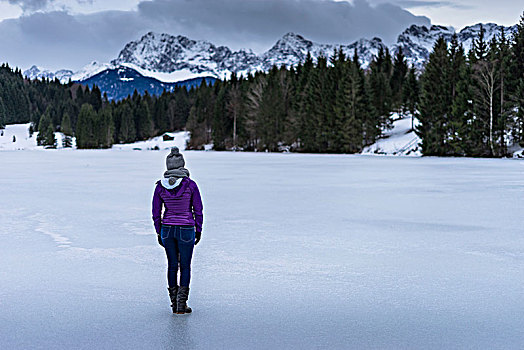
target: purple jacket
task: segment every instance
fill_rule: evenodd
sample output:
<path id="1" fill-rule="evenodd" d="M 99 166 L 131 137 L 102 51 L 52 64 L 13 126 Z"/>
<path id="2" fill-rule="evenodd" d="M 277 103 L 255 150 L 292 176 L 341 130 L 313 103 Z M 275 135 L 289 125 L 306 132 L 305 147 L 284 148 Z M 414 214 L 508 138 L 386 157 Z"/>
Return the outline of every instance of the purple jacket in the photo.
<path id="1" fill-rule="evenodd" d="M 157 233 L 160 233 L 162 224 L 171 225 L 184 225 L 195 226 L 196 232 L 202 232 L 203 216 L 203 207 L 199 190 L 196 183 L 191 179 L 187 177 L 182 179 L 179 185 L 169 190 L 163 186 L 161 181 L 157 182 L 153 198 L 152 207 L 152 214 L 155 228 Z M 161 219 L 162 207 L 162 203 L 164 206 L 164 214 Z"/>

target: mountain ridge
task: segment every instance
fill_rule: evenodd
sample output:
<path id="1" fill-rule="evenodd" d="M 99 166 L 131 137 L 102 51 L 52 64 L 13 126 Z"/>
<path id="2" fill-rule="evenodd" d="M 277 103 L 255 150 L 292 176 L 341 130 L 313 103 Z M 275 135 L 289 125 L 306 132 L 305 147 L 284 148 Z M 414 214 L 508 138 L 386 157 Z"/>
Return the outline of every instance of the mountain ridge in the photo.
<path id="1" fill-rule="evenodd" d="M 82 82 L 108 69 L 117 69 L 121 67 L 127 67 L 135 70 L 145 77 L 155 78 L 166 83 L 196 78 L 209 77 L 217 79 L 226 79 L 233 73 L 244 75 L 258 71 L 267 71 L 274 65 L 294 66 L 304 61 L 309 51 L 314 61 L 320 56 L 331 56 L 335 49 L 341 48 L 346 55 L 352 57 L 356 49 L 362 67 L 367 68 L 373 57 L 382 48 L 388 48 L 393 55 L 401 48 L 408 63 L 421 69 L 428 57 L 437 38 L 441 36 L 449 42 L 455 32 L 459 41 L 468 52 L 473 40 L 478 34 L 481 24 L 485 30 L 485 40 L 488 41 L 503 28 L 507 35 L 516 30 L 516 25 L 507 27 L 492 23 L 477 23 L 456 32 L 453 27 L 434 25 L 430 27 L 413 24 L 398 35 L 397 43 L 387 46 L 378 36 L 371 39 L 362 38 L 349 44 L 324 44 L 311 41 L 299 34 L 291 32 L 285 34 L 267 51 L 258 55 L 251 50 L 242 49 L 234 52 L 226 46 L 217 46 L 206 40 L 193 40 L 180 34 L 176 36 L 164 33 L 148 32 L 139 39 L 127 43 L 116 58 L 109 63 L 93 62 L 76 73 L 70 70 L 48 71 L 34 66 L 23 72 L 30 79 L 41 78 L 58 79 L 63 82 L 72 81 Z"/>

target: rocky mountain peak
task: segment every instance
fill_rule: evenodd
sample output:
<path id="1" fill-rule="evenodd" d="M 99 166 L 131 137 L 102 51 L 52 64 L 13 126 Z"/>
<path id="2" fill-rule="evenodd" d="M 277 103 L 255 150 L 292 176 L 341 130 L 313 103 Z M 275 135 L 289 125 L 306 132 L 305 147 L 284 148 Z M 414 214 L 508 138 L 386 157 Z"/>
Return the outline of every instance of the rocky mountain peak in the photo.
<path id="1" fill-rule="evenodd" d="M 273 66 L 294 66 L 305 61 L 308 51 L 315 62 L 319 56 L 330 57 L 336 49 L 341 48 L 347 57 L 353 57 L 355 50 L 363 67 L 367 68 L 373 57 L 380 49 L 387 47 L 379 37 L 370 39 L 362 38 L 348 45 L 328 44 L 317 43 L 307 39 L 299 34 L 291 32 L 285 34 L 267 51 L 259 55 L 250 50 L 233 51 L 225 46 L 217 46 L 205 40 L 193 40 L 182 35 L 175 36 L 164 33 L 148 32 L 139 39 L 126 44 L 116 59 L 109 64 L 95 63 L 74 74 L 70 71 L 53 72 L 45 71 L 34 66 L 23 73 L 30 78 L 45 77 L 52 79 L 56 76 L 65 82 L 69 79 L 82 81 L 104 70 L 124 65 L 140 70 L 141 74 L 157 78 L 163 81 L 176 81 L 206 76 L 222 79 L 227 77 L 233 72 L 244 75 L 258 71 L 267 71 Z M 401 48 L 409 63 L 421 69 L 428 58 L 436 40 L 441 36 L 449 42 L 455 33 L 459 41 L 467 51 L 479 33 L 481 24 L 475 24 L 464 28 L 457 34 L 453 27 L 437 25 L 428 26 L 412 25 L 398 35 L 396 44 L 389 46 L 392 56 Z M 503 29 L 507 35 L 516 30 L 516 26 L 505 27 L 492 23 L 482 24 L 485 31 L 485 40 L 488 41 Z"/>

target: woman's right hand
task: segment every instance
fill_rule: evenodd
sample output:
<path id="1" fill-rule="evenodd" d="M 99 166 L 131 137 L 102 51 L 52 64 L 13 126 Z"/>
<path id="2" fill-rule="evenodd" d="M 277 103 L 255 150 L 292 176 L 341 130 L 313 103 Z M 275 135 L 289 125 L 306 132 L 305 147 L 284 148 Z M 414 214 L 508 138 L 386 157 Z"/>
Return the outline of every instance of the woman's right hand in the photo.
<path id="1" fill-rule="evenodd" d="M 195 245 L 197 245 L 201 238 L 201 232 L 195 232 Z"/>

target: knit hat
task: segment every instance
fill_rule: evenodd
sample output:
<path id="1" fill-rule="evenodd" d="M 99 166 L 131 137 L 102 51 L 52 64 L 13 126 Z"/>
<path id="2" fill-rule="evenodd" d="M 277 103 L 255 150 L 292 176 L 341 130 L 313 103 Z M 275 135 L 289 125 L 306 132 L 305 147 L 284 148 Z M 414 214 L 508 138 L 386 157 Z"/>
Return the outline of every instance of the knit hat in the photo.
<path id="1" fill-rule="evenodd" d="M 167 156 L 166 161 L 166 165 L 168 170 L 178 169 L 179 168 L 183 168 L 185 165 L 184 157 L 183 156 L 179 151 L 178 146 L 177 148 L 176 146 L 171 148 L 171 153 Z"/>

